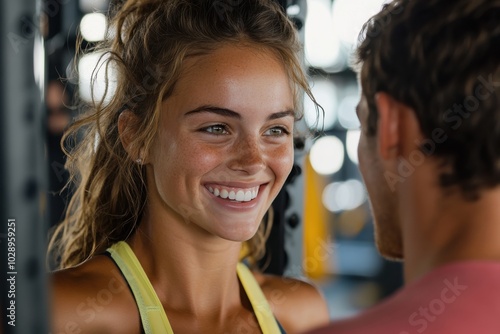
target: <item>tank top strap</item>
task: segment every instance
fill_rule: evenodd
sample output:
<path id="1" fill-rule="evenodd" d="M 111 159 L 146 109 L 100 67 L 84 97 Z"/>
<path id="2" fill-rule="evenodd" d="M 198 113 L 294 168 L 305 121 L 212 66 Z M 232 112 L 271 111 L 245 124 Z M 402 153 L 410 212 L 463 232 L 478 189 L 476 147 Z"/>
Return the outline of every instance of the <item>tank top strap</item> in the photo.
<path id="1" fill-rule="evenodd" d="M 239 279 L 253 308 L 255 314 L 263 334 L 273 334 L 282 333 L 280 328 L 267 300 L 254 276 L 245 264 L 240 262 L 237 266 L 237 271 Z"/>
<path id="2" fill-rule="evenodd" d="M 109 247 L 107 251 L 122 273 L 131 289 L 138 307 L 144 332 L 146 334 L 155 334 L 159 333 L 170 334 L 174 334 L 162 305 L 155 291 L 134 252 L 126 242 L 121 241 Z M 273 314 L 268 302 L 255 278 L 246 265 L 242 263 L 237 263 L 237 270 L 238 277 L 252 306 L 260 327 L 263 334 L 279 334 L 283 332 Z"/>
<path id="3" fill-rule="evenodd" d="M 159 299 L 140 263 L 132 250 L 126 242 L 120 241 L 112 246 L 107 250 L 121 271 L 128 283 L 134 295 L 139 311 L 144 331 L 145 334 L 153 334 L 158 333 L 173 334 L 173 331 Z"/>

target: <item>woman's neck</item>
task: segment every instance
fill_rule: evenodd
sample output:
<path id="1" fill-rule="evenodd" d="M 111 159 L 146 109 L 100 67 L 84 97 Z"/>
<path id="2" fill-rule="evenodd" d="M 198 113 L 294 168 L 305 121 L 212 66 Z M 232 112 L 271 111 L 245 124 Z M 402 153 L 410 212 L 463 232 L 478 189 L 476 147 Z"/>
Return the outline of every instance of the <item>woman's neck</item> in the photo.
<path id="1" fill-rule="evenodd" d="M 132 248 L 144 269 L 164 307 L 180 310 L 184 313 L 195 315 L 203 314 L 218 317 L 222 317 L 236 305 L 241 303 L 239 288 L 239 283 L 236 273 L 236 265 L 238 261 L 241 243 L 222 239 L 212 235 L 195 224 L 189 224 L 168 215 L 162 217 L 146 214 L 143 218 L 139 227 L 129 241 Z"/>

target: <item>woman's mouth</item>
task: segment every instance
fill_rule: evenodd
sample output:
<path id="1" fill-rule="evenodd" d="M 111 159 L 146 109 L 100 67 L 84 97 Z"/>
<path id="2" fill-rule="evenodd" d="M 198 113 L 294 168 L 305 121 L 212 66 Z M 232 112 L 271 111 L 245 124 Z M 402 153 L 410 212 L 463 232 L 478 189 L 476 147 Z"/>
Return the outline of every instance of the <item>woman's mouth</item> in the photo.
<path id="1" fill-rule="evenodd" d="M 227 199 L 231 201 L 242 202 L 248 202 L 254 199 L 258 196 L 260 186 L 253 187 L 249 188 L 243 188 L 227 187 L 219 185 L 215 185 L 211 185 L 206 187 L 214 196 L 219 197 L 223 199 Z"/>

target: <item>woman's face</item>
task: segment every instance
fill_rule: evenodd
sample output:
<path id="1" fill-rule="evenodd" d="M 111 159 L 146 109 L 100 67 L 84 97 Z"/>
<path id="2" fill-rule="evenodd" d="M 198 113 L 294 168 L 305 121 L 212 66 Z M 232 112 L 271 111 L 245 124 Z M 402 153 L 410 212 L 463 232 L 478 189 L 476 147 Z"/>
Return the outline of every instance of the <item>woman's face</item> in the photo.
<path id="1" fill-rule="evenodd" d="M 186 61 L 181 76 L 171 96 L 163 102 L 158 135 L 147 159 L 149 212 L 168 224 L 172 221 L 203 234 L 208 234 L 235 241 L 246 241 L 254 235 L 265 213 L 283 185 L 293 165 L 293 136 L 294 116 L 293 93 L 284 66 L 269 52 L 246 46 L 225 46 L 208 55 L 194 57 Z"/>

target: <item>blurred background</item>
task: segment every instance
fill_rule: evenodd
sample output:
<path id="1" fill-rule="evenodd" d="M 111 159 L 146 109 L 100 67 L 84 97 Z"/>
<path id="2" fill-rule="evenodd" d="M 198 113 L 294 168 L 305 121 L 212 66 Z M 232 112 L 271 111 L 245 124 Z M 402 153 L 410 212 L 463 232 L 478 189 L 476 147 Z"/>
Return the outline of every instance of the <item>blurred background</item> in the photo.
<path id="1" fill-rule="evenodd" d="M 357 44 L 362 26 L 370 17 L 378 12 L 386 1 L 378 0 L 308 0 L 304 39 L 305 47 L 305 62 L 311 77 L 312 92 L 325 111 L 324 122 L 317 126 L 314 122 L 315 112 L 309 100 L 305 100 L 305 121 L 310 129 L 323 129 L 313 141 L 307 155 L 305 180 L 304 249 L 304 272 L 316 281 L 328 298 L 331 318 L 336 319 L 352 315 L 372 305 L 391 294 L 402 285 L 402 263 L 389 262 L 379 256 L 373 240 L 373 225 L 367 196 L 358 167 L 357 147 L 360 134 L 360 125 L 354 110 L 359 100 L 360 90 L 353 67 L 354 61 L 353 52 Z"/>
<path id="2" fill-rule="evenodd" d="M 304 44 L 304 65 L 308 70 L 313 93 L 324 110 L 324 117 L 317 123 L 315 107 L 309 99 L 304 99 L 305 116 L 298 130 L 310 130 L 312 135 L 296 140 L 296 166 L 285 187 L 274 204 L 276 215 L 266 257 L 262 262 L 269 273 L 297 276 L 312 280 L 321 288 L 328 300 L 332 319 L 353 315 L 390 294 L 402 285 L 401 264 L 386 261 L 379 256 L 373 241 L 373 227 L 367 197 L 358 168 L 357 147 L 360 131 L 355 109 L 360 93 L 355 72 L 351 69 L 352 56 L 362 24 L 380 9 L 385 0 L 277 0 L 295 23 Z M 0 57 L 2 76 L 0 89 L 2 108 L 2 158 L 0 186 L 4 191 L 1 202 L 4 222 L 13 217 L 17 220 L 18 272 L 18 286 L 26 287 L 18 300 L 20 316 L 45 327 L 43 313 L 35 314 L 27 300 L 36 300 L 37 305 L 43 305 L 46 299 L 43 256 L 47 231 L 61 221 L 71 190 L 63 188 L 69 175 L 64 168 L 65 159 L 59 143 L 64 131 L 80 111 L 75 106 L 75 92 L 85 101 L 91 101 L 90 78 L 100 55 L 89 51 L 75 59 L 76 48 L 90 49 L 107 35 L 108 9 L 119 1 L 107 0 L 23 0 L 14 2 L 2 1 L 0 35 L 4 36 Z M 94 94 L 102 94 L 104 73 L 98 73 Z M 0 246 L 4 255 L 6 230 L 2 223 Z M 31 333 L 31 329 L 18 327 L 18 333 Z M 0 264 L 5 269 L 7 256 L 2 256 Z M 8 302 L 2 292 L 2 305 Z M 77 46 L 78 33 L 83 39 Z"/>

